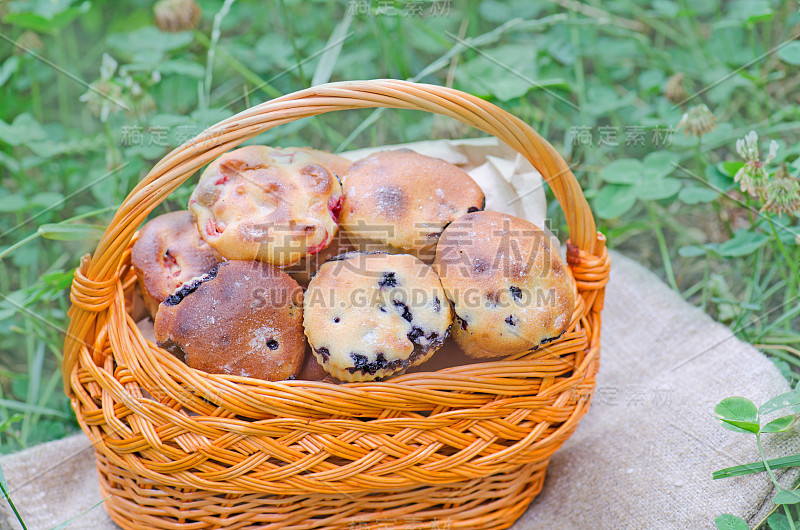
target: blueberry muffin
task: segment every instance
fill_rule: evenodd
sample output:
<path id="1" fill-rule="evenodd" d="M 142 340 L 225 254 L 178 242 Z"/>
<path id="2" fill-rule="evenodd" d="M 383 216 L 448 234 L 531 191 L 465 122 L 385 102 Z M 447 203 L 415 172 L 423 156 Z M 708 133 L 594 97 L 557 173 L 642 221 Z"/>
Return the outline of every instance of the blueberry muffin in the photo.
<path id="1" fill-rule="evenodd" d="M 407 149 L 377 153 L 355 162 L 343 177 L 344 197 L 340 223 L 348 238 L 362 251 L 380 250 L 392 253 L 409 253 L 429 263 L 433 258 L 433 250 L 443 229 L 454 220 L 472 211 L 483 210 L 486 200 L 481 189 L 466 172 L 454 165 L 439 159 L 428 157 Z"/>
<path id="2" fill-rule="evenodd" d="M 324 165 L 334 154 L 317 155 L 314 150 L 293 148 L 280 149 L 263 146 L 248 146 L 226 153 L 211 163 L 201 175 L 200 180 L 189 201 L 189 209 L 195 217 L 201 236 L 224 257 L 231 260 L 258 260 L 281 266 L 294 264 L 307 255 L 316 253 L 327 247 L 338 230 L 338 223 L 342 202 L 342 191 L 339 178 Z"/>
<path id="3" fill-rule="evenodd" d="M 570 324 L 575 302 L 574 285 L 565 265 L 546 233 L 531 222 L 502 213 L 485 211 L 468 214 L 445 229 L 438 243 L 433 267 L 439 275 L 448 297 L 454 304 L 455 319 L 452 335 L 465 353 L 474 358 L 487 358 L 510 355 L 536 349 L 542 344 L 558 338 Z"/>
<path id="4" fill-rule="evenodd" d="M 302 288 L 284 272 L 269 264 L 253 261 L 229 261 L 221 263 L 207 274 L 187 282 L 162 302 L 155 319 L 155 336 L 158 345 L 182 359 L 191 367 L 205 372 L 250 377 L 272 381 L 283 380 L 296 375 L 303 363 L 306 347 L 302 326 Z"/>
<path id="5" fill-rule="evenodd" d="M 334 377 L 342 381 L 363 381 L 378 380 L 397 374 L 428 359 L 443 343 L 448 334 L 453 315 L 440 281 L 432 269 L 414 256 L 399 254 L 351 252 L 332 259 L 323 264 L 311 280 L 304 298 L 304 326 L 311 348 L 320 364 Z"/>
<path id="6" fill-rule="evenodd" d="M 154 318 L 158 309 L 158 305 L 169 295 L 184 283 L 207 272 L 221 260 L 217 252 L 201 238 L 191 214 L 187 211 L 177 211 L 156 217 L 143 226 L 131 251 L 131 261 L 137 275 L 145 305 L 149 314 Z"/>

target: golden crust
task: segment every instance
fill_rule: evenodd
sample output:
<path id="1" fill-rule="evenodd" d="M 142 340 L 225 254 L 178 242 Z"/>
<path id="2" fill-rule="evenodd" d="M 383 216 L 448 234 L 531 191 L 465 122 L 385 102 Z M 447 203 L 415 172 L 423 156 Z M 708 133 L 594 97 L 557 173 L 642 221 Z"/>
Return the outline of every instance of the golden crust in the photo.
<path id="1" fill-rule="evenodd" d="M 160 303 L 170 294 L 188 280 L 206 273 L 221 260 L 220 255 L 201 238 L 191 214 L 187 211 L 179 211 L 161 215 L 146 223 L 139 232 L 139 236 L 132 249 L 131 262 L 137 274 L 147 312 L 154 318 Z"/>
<path id="2" fill-rule="evenodd" d="M 280 266 L 295 264 L 306 254 L 313 254 L 327 247 L 338 229 L 338 219 L 342 196 L 341 184 L 332 171 L 325 167 L 322 158 L 329 160 L 335 156 L 328 153 L 323 156 L 314 150 L 297 148 L 283 149 L 260 146 L 247 146 L 224 154 L 207 167 L 189 201 L 189 209 L 195 217 L 200 235 L 226 259 L 265 261 Z"/>
<path id="3" fill-rule="evenodd" d="M 155 334 L 158 345 L 183 358 L 189 366 L 206 372 L 250 377 L 272 381 L 283 380 L 296 375 L 303 363 L 306 347 L 302 326 L 302 288 L 286 274 L 269 264 L 253 261 L 229 261 L 220 264 L 215 274 L 186 283 L 160 305 L 155 321 Z"/>
<path id="4" fill-rule="evenodd" d="M 341 179 L 352 165 L 352 161 L 338 155 L 326 151 L 313 149 L 309 147 L 289 147 L 281 149 L 286 152 L 293 151 L 301 151 L 306 153 L 318 161 L 319 164 L 327 168 Z"/>
<path id="5" fill-rule="evenodd" d="M 407 368 L 424 362 L 442 345 L 447 336 L 452 319 L 452 314 L 440 281 L 432 269 L 414 256 L 351 252 L 324 263 L 312 279 L 304 297 L 304 329 L 317 361 L 334 377 L 343 381 L 366 381 L 380 379 L 401 373 Z"/>
<path id="6" fill-rule="evenodd" d="M 439 275 L 449 299 L 453 302 L 456 315 L 452 333 L 459 346 L 472 358 L 487 358 L 514 354 L 534 349 L 542 343 L 560 336 L 569 324 L 574 309 L 575 291 L 570 275 L 558 252 L 545 232 L 528 221 L 497 212 L 475 212 L 462 217 L 445 229 L 439 241 L 433 266 Z"/>
<path id="7" fill-rule="evenodd" d="M 483 192 L 466 172 L 454 165 L 439 159 L 428 157 L 407 149 L 376 153 L 354 163 L 343 178 L 345 194 L 340 223 L 348 238 L 362 251 L 382 250 L 393 253 L 410 253 L 429 263 L 433 258 L 433 249 L 441 232 L 449 223 L 471 211 L 484 209 L 485 200 Z"/>

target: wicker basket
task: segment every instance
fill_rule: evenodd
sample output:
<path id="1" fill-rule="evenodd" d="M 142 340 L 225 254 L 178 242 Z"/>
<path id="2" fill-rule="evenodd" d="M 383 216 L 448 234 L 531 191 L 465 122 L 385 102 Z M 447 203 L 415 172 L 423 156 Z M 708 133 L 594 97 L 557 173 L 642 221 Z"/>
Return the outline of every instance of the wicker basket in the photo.
<path id="1" fill-rule="evenodd" d="M 542 487 L 548 460 L 573 432 L 589 405 L 599 361 L 600 315 L 609 268 L 604 237 L 595 231 L 594 220 L 577 181 L 555 149 L 522 121 L 484 100 L 452 89 L 393 80 L 377 80 L 329 84 L 306 89 L 259 105 L 221 122 L 167 155 L 129 194 L 107 229 L 93 257 L 86 256 L 76 271 L 71 293 L 71 320 L 63 362 L 65 387 L 82 428 L 94 444 L 105 507 L 116 523 L 127 529 L 266 528 L 270 529 L 435 528 L 497 529 L 510 527 Z M 145 339 L 126 312 L 125 299 L 136 279 L 130 263 L 130 245 L 144 218 L 191 174 L 227 150 L 275 126 L 330 111 L 375 107 L 423 110 L 450 116 L 497 137 L 528 158 L 546 179 L 565 212 L 571 236 L 566 257 L 579 294 L 570 327 L 561 338 L 531 353 L 498 361 L 394 377 L 390 382 L 341 384 L 301 381 L 271 382 L 195 371 Z"/>

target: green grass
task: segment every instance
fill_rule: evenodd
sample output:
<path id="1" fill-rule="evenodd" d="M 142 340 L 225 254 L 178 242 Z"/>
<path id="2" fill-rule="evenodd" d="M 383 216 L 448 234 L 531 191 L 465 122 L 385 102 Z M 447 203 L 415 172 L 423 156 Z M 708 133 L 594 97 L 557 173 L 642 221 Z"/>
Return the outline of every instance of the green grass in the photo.
<path id="1" fill-rule="evenodd" d="M 738 337 L 762 346 L 790 381 L 798 380 L 800 337 L 798 218 L 759 215 L 760 203 L 745 196 L 733 182 L 736 140 L 751 130 L 781 146 L 770 170 L 785 161 L 794 175 L 800 172 L 800 111 L 797 98 L 799 50 L 793 45 L 769 52 L 800 32 L 796 1 L 589 1 L 577 12 L 548 1 L 451 2 L 448 16 L 428 15 L 432 3 L 423 3 L 426 16 L 403 16 L 400 1 L 397 14 L 363 15 L 347 20 L 348 2 L 234 2 L 220 22 L 217 44 L 211 30 L 223 2 L 206 0 L 197 29 L 170 35 L 154 29 L 150 2 L 95 1 L 85 10 L 80 2 L 30 2 L 31 13 L 19 3 L 1 3 L 0 78 L 0 355 L 0 422 L 20 414 L 0 436 L 0 453 L 10 453 L 78 430 L 60 385 L 60 364 L 72 272 L 82 254 L 93 251 L 99 234 L 131 187 L 168 151 L 204 128 L 253 104 L 324 81 L 392 77 L 453 86 L 492 101 L 533 125 L 571 161 L 612 247 L 624 251 L 660 274 L 673 289 L 729 326 Z M 306 119 L 263 134 L 256 142 L 281 145 L 302 144 L 337 150 L 441 137 L 453 129 L 448 122 L 423 113 L 368 109 Z M 688 95 L 699 93 L 686 106 L 705 103 L 717 119 L 717 129 L 699 140 L 676 133 L 664 141 L 686 110 L 664 98 L 667 79 L 683 72 Z M 104 78 L 119 88 L 114 95 L 128 110 L 87 92 L 86 83 L 99 82 L 104 53 L 117 63 Z M 191 188 L 183 186 L 158 211 L 184 208 Z M 549 217 L 560 235 L 567 234 L 559 207 L 550 197 Z M 588 130 L 592 141 L 583 142 L 575 136 Z M 458 135 L 478 136 L 476 131 L 456 129 Z M 110 114 L 101 120 L 103 102 Z M 14 47 L 19 40 L 30 52 Z"/>
<path id="2" fill-rule="evenodd" d="M 422 2 L 422 17 L 402 13 L 409 2 L 396 1 L 394 13 L 378 13 L 384 2 L 372 2 L 369 15 L 357 10 L 361 2 L 235 1 L 224 14 L 222 0 L 198 0 L 204 14 L 195 29 L 171 35 L 154 29 L 151 1 L 43 1 L 0 3 L 0 277 L 0 453 L 9 453 L 77 431 L 77 424 L 61 389 L 60 365 L 72 273 L 81 255 L 93 251 L 99 235 L 128 191 L 164 154 L 205 127 L 259 102 L 321 82 L 388 77 L 454 86 L 492 101 L 531 124 L 572 163 L 610 245 L 644 263 L 680 294 L 768 354 L 793 386 L 800 378 L 800 232 L 797 215 L 777 216 L 760 211 L 765 201 L 742 192 L 733 178 L 742 163 L 734 144 L 752 130 L 759 134 L 762 161 L 772 139 L 779 143 L 777 157 L 765 167 L 772 180 L 783 162 L 794 179 L 800 172 L 800 72 L 800 12 L 796 1 L 764 0 L 624 0 L 571 2 L 568 10 L 549 0 Z M 381 109 L 348 112 L 302 120 L 263 134 L 256 142 L 280 145 L 307 145 L 336 150 L 451 136 L 476 136 L 480 134 L 424 113 Z M 700 138 L 672 132 L 685 111 L 702 103 L 716 116 L 717 128 Z M 549 196 L 550 226 L 565 238 L 566 230 L 559 205 Z M 685 96 L 669 100 L 664 96 L 669 78 L 682 73 Z M 191 187 L 183 186 L 158 211 L 185 208 Z M 781 508 L 759 527 L 782 528 L 791 512 Z M 754 462 L 736 472 L 766 472 L 766 466 Z"/>

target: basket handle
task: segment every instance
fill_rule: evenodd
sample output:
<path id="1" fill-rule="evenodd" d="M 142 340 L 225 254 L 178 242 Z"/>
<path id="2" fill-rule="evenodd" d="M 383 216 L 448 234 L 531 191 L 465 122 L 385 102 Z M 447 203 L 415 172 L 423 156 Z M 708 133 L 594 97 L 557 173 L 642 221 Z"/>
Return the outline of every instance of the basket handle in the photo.
<path id="1" fill-rule="evenodd" d="M 72 290 L 71 322 L 65 345 L 63 368 L 66 390 L 69 395 L 69 378 L 84 337 L 92 327 L 89 320 L 111 303 L 115 290 L 115 275 L 133 235 L 151 211 L 196 171 L 226 151 L 276 126 L 307 117 L 340 110 L 380 107 L 427 111 L 448 116 L 495 136 L 523 155 L 545 178 L 564 211 L 572 244 L 590 254 L 595 254 L 598 244 L 595 222 L 581 188 L 565 161 L 551 145 L 523 121 L 494 105 L 477 97 L 451 88 L 405 81 L 386 79 L 324 84 L 292 93 L 258 105 L 220 122 L 166 155 L 130 193 L 121 205 L 103 235 L 91 260 L 86 260 L 77 271 Z"/>

